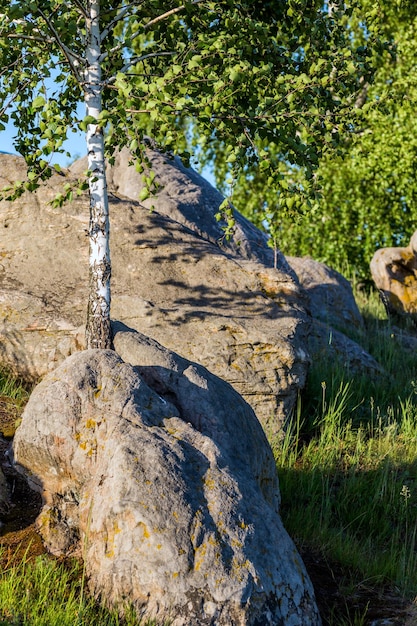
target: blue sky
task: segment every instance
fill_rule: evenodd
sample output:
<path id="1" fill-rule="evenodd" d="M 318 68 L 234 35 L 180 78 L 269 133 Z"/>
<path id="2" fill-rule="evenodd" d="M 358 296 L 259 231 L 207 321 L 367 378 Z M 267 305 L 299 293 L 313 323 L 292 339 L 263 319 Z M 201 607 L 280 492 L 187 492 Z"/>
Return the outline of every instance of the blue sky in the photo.
<path id="1" fill-rule="evenodd" d="M 53 163 L 57 163 L 63 167 L 67 166 L 75 160 L 85 155 L 86 154 L 85 141 L 85 135 L 82 131 L 75 133 L 71 133 L 69 139 L 64 145 L 65 149 L 71 154 L 70 158 L 63 154 L 58 154 L 54 155 Z M 4 131 L 0 131 L 0 151 L 15 154 L 17 154 L 13 146 L 13 138 L 16 132 L 14 127 L 10 122 Z"/>

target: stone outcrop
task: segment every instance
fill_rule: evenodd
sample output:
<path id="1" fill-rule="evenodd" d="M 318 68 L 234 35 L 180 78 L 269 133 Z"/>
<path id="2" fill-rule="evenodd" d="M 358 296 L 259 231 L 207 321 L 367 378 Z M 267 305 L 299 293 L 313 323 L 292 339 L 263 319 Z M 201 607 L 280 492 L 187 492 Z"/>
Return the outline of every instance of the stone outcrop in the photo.
<path id="1" fill-rule="evenodd" d="M 336 271 L 310 257 L 287 257 L 288 262 L 297 275 L 304 292 L 304 305 L 311 314 L 312 322 L 307 340 L 308 350 L 312 360 L 326 361 L 335 360 L 350 372 L 367 371 L 374 375 L 382 372 L 382 366 L 353 338 L 358 339 L 365 331 L 364 323 L 353 294 L 349 281 Z"/>
<path id="2" fill-rule="evenodd" d="M 239 212 L 235 212 L 236 222 L 234 232 L 230 240 L 224 238 L 223 222 L 217 220 L 215 216 L 224 197 L 208 182 L 193 169 L 184 167 L 180 159 L 148 149 L 147 155 L 150 161 L 154 178 L 155 193 L 141 203 L 149 209 L 155 208 L 158 212 L 181 224 L 211 243 L 242 260 L 257 261 L 266 266 L 271 268 L 276 264 L 279 269 L 295 278 L 284 256 L 278 251 L 275 263 L 273 250 L 267 245 L 267 237 Z M 107 167 L 107 178 L 109 190 L 117 196 L 121 196 L 137 201 L 144 186 L 143 175 L 137 172 L 135 166 L 131 164 L 130 152 L 126 148 L 115 154 L 115 164 Z M 79 177 L 87 170 L 87 158 L 85 157 L 72 164 L 69 170 L 72 175 Z"/>
<path id="3" fill-rule="evenodd" d="M 411 238 L 408 247 L 397 247 L 383 248 L 376 251 L 370 263 L 371 274 L 375 284 L 380 293 L 388 314 L 393 315 L 411 315 L 416 317 L 417 313 L 417 230 Z"/>
<path id="4" fill-rule="evenodd" d="M 215 377 L 202 367 L 179 356 L 151 340 L 118 324 L 115 328 L 115 345 L 124 358 L 140 365 L 135 368 L 121 360 L 115 352 L 92 350 L 72 355 L 34 389 L 14 439 L 14 463 L 42 495 L 45 503 L 37 522 L 44 540 L 52 553 L 83 556 L 91 590 L 116 607 L 130 600 L 143 618 L 170 619 L 171 626 L 227 626 L 242 624 L 249 626 L 318 626 L 320 622 L 312 588 L 303 564 L 280 521 L 278 484 L 273 456 L 262 429 L 253 412 L 230 385 Z"/>
<path id="5" fill-rule="evenodd" d="M 312 360 L 317 360 L 320 364 L 331 363 L 333 367 L 337 364 L 344 368 L 347 373 L 363 373 L 364 371 L 373 376 L 382 374 L 384 370 L 380 363 L 364 349 L 360 343 L 351 339 L 343 333 L 317 320 L 313 320 L 307 343 Z"/>
<path id="6" fill-rule="evenodd" d="M 305 307 L 312 315 L 312 325 L 306 340 L 312 359 L 325 357 L 336 358 L 352 371 L 366 369 L 373 373 L 382 370 L 377 362 L 357 343 L 349 337 L 364 330 L 364 324 L 353 295 L 350 283 L 340 273 L 309 257 L 284 257 L 279 251 L 276 258 L 279 269 L 297 277 L 303 289 L 298 291 L 299 305 Z M 213 217 L 223 199 L 220 193 L 191 169 L 185 168 L 179 159 L 148 151 L 158 190 L 156 197 L 158 211 L 182 224 L 194 232 L 215 244 L 221 242 L 222 248 L 241 258 L 258 261 L 270 269 L 274 264 L 274 253 L 267 243 L 266 236 L 238 213 L 235 233 L 230 241 L 224 240 L 221 224 Z M 134 200 L 138 198 L 144 187 L 143 177 L 130 163 L 129 152 L 125 149 L 115 155 L 115 164 L 108 169 L 109 188 L 116 194 L 121 194 Z M 88 168 L 85 158 L 74 163 L 70 169 L 73 174 L 79 175 Z M 150 209 L 155 203 L 155 198 L 149 197 L 143 204 Z M 268 294 L 269 272 L 264 278 L 263 291 Z"/>
<path id="7" fill-rule="evenodd" d="M 279 433 L 285 415 L 294 407 L 298 391 L 304 385 L 308 363 L 306 340 L 309 324 L 296 278 L 283 257 L 279 254 L 279 268 L 274 270 L 272 252 L 267 246 L 264 236 L 239 215 L 237 237 L 229 243 L 218 241 L 221 231 L 214 217 L 221 196 L 191 170 L 186 170 L 174 162 L 168 162 L 159 193 L 152 201 L 156 208 L 151 212 L 139 203 L 113 194 L 111 198 L 112 300 L 112 317 L 149 336 L 193 361 L 197 361 L 228 382 L 249 402 L 269 434 Z M 0 206 L 0 359 L 13 367 L 17 373 L 36 378 L 52 370 L 69 355 L 83 347 L 88 283 L 88 243 L 87 236 L 89 205 L 87 196 L 76 197 L 61 209 L 53 209 L 50 203 L 65 182 L 73 181 L 72 174 L 54 176 L 36 194 L 25 194 L 13 203 L 2 202 Z M 1 155 L 0 187 L 25 177 L 24 162 L 18 157 Z M 160 213 L 159 196 L 164 194 L 160 206 L 174 217 Z"/>
<path id="8" fill-rule="evenodd" d="M 341 332 L 352 331 L 351 329 L 362 330 L 364 326 L 363 320 L 352 292 L 352 288 L 348 280 L 338 272 L 322 263 L 315 260 L 310 257 L 286 257 L 287 261 L 296 274 L 308 298 L 308 307 L 314 319 Z"/>

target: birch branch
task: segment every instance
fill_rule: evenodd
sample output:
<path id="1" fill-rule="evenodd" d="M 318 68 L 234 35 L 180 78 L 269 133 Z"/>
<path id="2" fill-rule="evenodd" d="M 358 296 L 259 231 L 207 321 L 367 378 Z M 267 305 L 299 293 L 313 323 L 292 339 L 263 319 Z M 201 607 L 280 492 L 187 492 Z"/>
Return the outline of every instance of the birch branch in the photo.
<path id="1" fill-rule="evenodd" d="M 185 4 L 180 6 L 172 9 L 148 22 L 144 27 L 146 29 L 165 19 L 170 16 L 180 12 L 184 10 L 186 8 Z M 193 0 L 190 4 L 195 5 L 205 1 L 206 0 Z"/>
<path id="2" fill-rule="evenodd" d="M 160 52 L 156 53 L 150 53 L 143 55 L 139 57 L 134 57 L 127 63 L 121 68 L 120 73 L 126 73 L 134 64 L 139 63 L 149 58 L 159 57 L 166 56 L 171 56 L 175 55 L 175 52 Z M 116 80 L 116 76 L 114 76 L 104 83 L 107 85 L 111 85 Z"/>
<path id="3" fill-rule="evenodd" d="M 66 46 L 62 41 L 58 33 L 53 25 L 43 11 L 39 9 L 39 13 L 45 22 L 48 28 L 52 34 L 55 41 L 61 49 L 69 64 L 73 73 L 78 81 L 78 82 L 82 83 L 82 77 L 79 72 L 77 66 L 84 63 L 84 59 L 78 55 Z"/>
<path id="4" fill-rule="evenodd" d="M 73 2 L 80 11 L 85 18 L 87 19 L 88 15 L 86 9 L 79 0 L 73 0 Z"/>
<path id="5" fill-rule="evenodd" d="M 145 24 L 144 25 L 142 30 L 138 30 L 131 38 L 130 41 L 134 40 L 139 36 L 146 30 L 153 26 L 157 23 L 173 15 L 183 11 L 186 7 L 186 5 L 181 5 L 170 10 L 163 14 L 156 17 Z M 101 62 L 106 58 L 111 55 L 123 48 L 125 46 L 125 42 L 119 44 L 101 56 L 100 61 Z M 196 5 L 207 0 L 193 0 L 192 5 Z"/>
<path id="6" fill-rule="evenodd" d="M 124 18 L 126 14 L 128 14 L 131 9 L 140 5 L 144 2 L 135 2 L 129 4 L 124 7 L 122 7 L 117 15 L 103 31 L 101 37 L 103 41 L 109 34 L 116 24 Z"/>

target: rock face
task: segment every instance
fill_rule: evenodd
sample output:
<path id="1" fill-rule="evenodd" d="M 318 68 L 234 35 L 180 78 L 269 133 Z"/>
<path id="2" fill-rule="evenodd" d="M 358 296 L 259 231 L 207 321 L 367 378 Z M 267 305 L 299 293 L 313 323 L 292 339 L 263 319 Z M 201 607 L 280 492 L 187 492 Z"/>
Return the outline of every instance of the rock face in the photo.
<path id="1" fill-rule="evenodd" d="M 351 370 L 367 369 L 372 372 L 380 371 L 380 366 L 361 346 L 345 335 L 364 330 L 364 324 L 353 295 L 351 285 L 340 273 L 309 257 L 284 257 L 279 253 L 277 258 L 280 271 L 293 271 L 292 276 L 296 276 L 303 289 L 299 291 L 299 305 L 304 306 L 312 315 L 312 324 L 305 343 L 313 359 L 326 357 L 336 358 Z M 221 241 L 223 248 L 240 257 L 258 261 L 269 268 L 275 263 L 272 249 L 267 246 L 265 235 L 239 214 L 234 236 L 230 242 L 222 240 L 223 232 L 219 223 L 214 217 L 217 208 L 223 199 L 219 192 L 192 170 L 184 167 L 178 158 L 172 159 L 156 152 L 148 151 L 156 181 L 160 188 L 157 195 L 157 210 L 186 226 L 194 232 L 215 244 Z M 141 174 L 130 164 L 129 152 L 125 149 L 116 155 L 114 166 L 109 168 L 109 185 L 115 194 L 122 194 L 134 200 L 138 198 L 144 186 Z M 87 169 L 87 159 L 81 159 L 71 166 L 70 171 L 78 176 Z M 156 200 L 151 197 L 143 203 L 150 208 Z M 268 294 L 268 285 L 264 283 L 264 292 Z M 254 406 L 259 414 L 260 409 Z"/>
<path id="2" fill-rule="evenodd" d="M 285 416 L 294 405 L 299 388 L 304 385 L 308 362 L 305 346 L 309 323 L 294 274 L 281 254 L 278 269 L 272 268 L 273 256 L 262 234 L 238 215 L 239 229 L 234 242 L 218 244 L 221 231 L 214 217 L 221 197 L 214 189 L 206 193 L 207 184 L 195 173 L 170 162 L 161 168 L 165 177 L 158 195 L 152 200 L 156 208 L 153 212 L 136 202 L 113 196 L 111 201 L 112 299 L 112 317 L 151 337 L 187 358 L 200 363 L 231 384 L 252 406 L 268 433 L 278 433 Z M 0 358 L 20 373 L 36 378 L 52 370 L 69 355 L 83 347 L 88 283 L 88 198 L 83 195 L 61 209 L 53 209 L 50 203 L 65 182 L 73 180 L 69 173 L 65 176 L 56 175 L 35 194 L 24 195 L 13 203 L 0 203 L 0 236 Z M 24 161 L 18 157 L 1 155 L 0 187 L 24 176 Z M 175 217 L 164 216 L 159 210 L 159 194 L 162 206 Z"/>
<path id="3" fill-rule="evenodd" d="M 14 439 L 15 464 L 43 495 L 45 504 L 38 521 L 44 541 L 55 554 L 73 554 L 84 557 L 90 588 L 113 606 L 131 600 L 141 616 L 172 620 L 173 626 L 269 626 L 305 626 L 321 624 L 306 571 L 279 518 L 279 492 L 273 456 L 262 429 L 252 410 L 230 386 L 201 367 L 165 349 L 152 340 L 117 325 L 115 339 L 117 348 L 126 358 L 141 365 L 137 369 L 124 362 L 112 351 L 85 351 L 71 356 L 34 389 Z"/>
<path id="4" fill-rule="evenodd" d="M 335 362 L 343 367 L 347 373 L 358 373 L 366 371 L 369 374 L 374 376 L 383 373 L 383 367 L 357 342 L 351 339 L 344 334 L 324 324 L 317 320 L 313 320 L 312 327 L 308 339 L 308 348 L 313 360 L 317 360 L 322 364 L 326 362 L 331 363 L 334 368 Z"/>
<path id="5" fill-rule="evenodd" d="M 417 316 L 417 230 L 413 235 L 407 247 L 401 247 L 383 248 L 376 251 L 371 261 L 370 266 L 372 277 L 381 294 L 385 306 L 389 314 L 410 315 Z"/>
<path id="6" fill-rule="evenodd" d="M 363 320 L 353 295 L 351 286 L 348 280 L 339 273 L 326 265 L 309 257 L 287 257 L 287 261 L 296 274 L 308 298 L 308 307 L 313 318 L 343 333 L 347 330 L 363 328 Z"/>
<path id="7" fill-rule="evenodd" d="M 305 294 L 304 301 L 305 306 L 312 316 L 312 322 L 307 341 L 308 350 L 313 360 L 326 361 L 335 360 L 351 372 L 367 370 L 371 374 L 381 373 L 382 369 L 380 365 L 361 345 L 348 336 L 356 337 L 365 331 L 364 323 L 353 294 L 349 281 L 336 271 L 323 264 L 308 257 L 287 257 L 288 262 L 297 275 Z"/>
<path id="8" fill-rule="evenodd" d="M 147 155 L 150 160 L 157 190 L 156 194 L 142 202 L 149 209 L 155 207 L 159 213 L 169 217 L 215 245 L 220 246 L 222 250 L 233 254 L 242 259 L 257 261 L 268 267 L 274 267 L 274 252 L 267 244 L 267 237 L 240 213 L 236 212 L 236 221 L 235 232 L 229 241 L 225 239 L 222 228 L 223 222 L 216 220 L 215 215 L 224 197 L 195 171 L 184 166 L 178 157 L 173 158 L 149 149 Z M 107 168 L 107 179 L 109 188 L 112 193 L 137 201 L 144 186 L 143 175 L 138 173 L 132 163 L 129 151 L 125 148 L 116 154 L 114 165 Z M 75 162 L 69 169 L 71 174 L 78 177 L 88 170 L 86 157 Z M 292 273 L 283 254 L 277 253 L 277 266 L 288 274 Z"/>

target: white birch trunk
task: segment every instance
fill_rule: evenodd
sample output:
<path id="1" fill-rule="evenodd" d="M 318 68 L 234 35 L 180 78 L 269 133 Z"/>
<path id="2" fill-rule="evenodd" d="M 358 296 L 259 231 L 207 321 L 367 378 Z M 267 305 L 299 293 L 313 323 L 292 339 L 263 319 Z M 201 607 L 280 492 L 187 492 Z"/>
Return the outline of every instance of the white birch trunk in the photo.
<path id="1" fill-rule="evenodd" d="M 96 348 L 105 349 L 111 347 L 110 304 L 111 299 L 110 290 L 111 265 L 110 260 L 109 237 L 109 212 L 104 153 L 104 139 L 102 129 L 95 124 L 89 124 L 87 131 L 88 168 L 91 173 L 89 180 L 90 204 L 90 223 L 89 230 L 90 252 L 89 277 L 89 297 L 87 317 L 86 338 L 87 348 Z M 100 10 L 100 0 L 89 0 L 87 7 L 89 18 L 87 22 L 87 35 L 88 39 L 87 64 L 85 71 L 85 93 L 86 114 L 97 119 L 102 110 L 102 92 L 100 59 L 101 49 L 101 36 L 99 20 Z"/>

